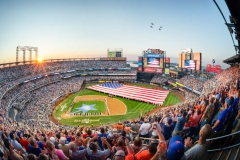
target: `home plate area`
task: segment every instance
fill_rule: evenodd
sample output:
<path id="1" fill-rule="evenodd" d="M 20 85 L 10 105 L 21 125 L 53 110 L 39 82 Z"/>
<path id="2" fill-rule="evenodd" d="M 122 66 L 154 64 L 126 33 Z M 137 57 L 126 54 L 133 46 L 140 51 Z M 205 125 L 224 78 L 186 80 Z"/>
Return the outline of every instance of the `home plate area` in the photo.
<path id="1" fill-rule="evenodd" d="M 85 96 L 77 96 L 73 101 L 67 112 L 63 113 L 61 117 L 67 119 L 67 118 L 78 117 L 84 117 L 89 116 L 87 117 L 98 116 L 105 116 L 122 115 L 126 114 L 127 110 L 127 108 L 125 104 L 121 101 L 115 98 L 111 98 L 107 96 L 92 95 L 89 95 Z"/>

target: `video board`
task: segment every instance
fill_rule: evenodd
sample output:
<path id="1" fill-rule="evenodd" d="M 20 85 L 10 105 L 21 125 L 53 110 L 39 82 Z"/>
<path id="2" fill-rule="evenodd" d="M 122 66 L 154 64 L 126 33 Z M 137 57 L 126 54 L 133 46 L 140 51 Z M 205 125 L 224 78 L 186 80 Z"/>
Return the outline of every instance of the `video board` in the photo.
<path id="1" fill-rule="evenodd" d="M 195 69 L 196 65 L 195 67 L 195 63 L 194 60 L 185 60 L 184 68 L 191 69 Z"/>
<path id="2" fill-rule="evenodd" d="M 165 59 L 165 54 L 166 52 L 159 49 L 148 49 L 143 51 L 143 56 L 144 57 L 138 58 L 138 71 L 148 72 L 155 73 L 163 73 L 165 72 L 164 68 L 166 67 L 165 64 L 166 64 L 165 61 L 169 62 L 167 64 L 168 69 L 170 66 L 170 58 Z M 142 62 L 139 61 L 142 60 Z"/>
<path id="3" fill-rule="evenodd" d="M 192 53 L 180 53 L 179 56 L 179 61 L 178 59 L 179 63 L 179 68 L 194 69 L 197 71 L 200 71 L 201 70 L 202 58 L 202 53 L 200 52 L 196 52 Z"/>

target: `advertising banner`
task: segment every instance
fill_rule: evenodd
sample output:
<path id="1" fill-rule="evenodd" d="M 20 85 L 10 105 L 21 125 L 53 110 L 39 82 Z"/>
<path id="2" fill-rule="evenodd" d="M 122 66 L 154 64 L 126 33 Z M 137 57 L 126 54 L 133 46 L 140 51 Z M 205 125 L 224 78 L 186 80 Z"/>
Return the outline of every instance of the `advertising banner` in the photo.
<path id="1" fill-rule="evenodd" d="M 156 71 L 158 73 L 163 73 L 163 69 L 159 68 L 157 68 Z"/>
<path id="2" fill-rule="evenodd" d="M 166 57 L 165 59 L 165 63 L 170 63 L 170 57 Z"/>
<path id="3" fill-rule="evenodd" d="M 144 67 L 144 72 L 156 72 L 157 70 L 157 68 L 149 67 Z"/>
<path id="4" fill-rule="evenodd" d="M 116 57 L 115 54 L 115 52 L 108 52 L 108 57 Z"/>
<path id="5" fill-rule="evenodd" d="M 176 82 L 176 84 L 182 87 L 184 87 L 184 85 L 180 83 Z"/>
<path id="6" fill-rule="evenodd" d="M 148 62 L 148 59 L 146 58 L 144 58 L 144 67 L 146 67 Z"/>
<path id="7" fill-rule="evenodd" d="M 159 68 L 164 68 L 164 65 L 163 58 L 160 58 L 160 61 Z"/>
<path id="8" fill-rule="evenodd" d="M 151 58 L 149 57 L 154 58 L 163 58 L 163 55 L 159 54 L 155 54 L 149 53 L 147 54 L 145 54 L 144 57 L 146 57 Z"/>
<path id="9" fill-rule="evenodd" d="M 180 91 L 185 92 L 182 88 L 178 88 Z"/>
<path id="10" fill-rule="evenodd" d="M 138 68 L 138 72 L 142 72 L 142 66 L 139 66 Z"/>
<path id="11" fill-rule="evenodd" d="M 177 85 L 176 84 L 171 82 L 172 81 L 169 81 L 167 82 L 175 87 L 177 87 Z"/>
<path id="12" fill-rule="evenodd" d="M 138 63 L 142 63 L 143 57 L 138 57 Z"/>
<path id="13" fill-rule="evenodd" d="M 179 54 L 179 59 L 178 60 L 179 64 L 178 67 L 181 68 L 182 68 L 182 54 Z"/>
<path id="14" fill-rule="evenodd" d="M 195 90 L 193 90 L 193 92 L 199 94 L 200 96 L 201 93 L 199 91 Z"/>
<path id="15" fill-rule="evenodd" d="M 138 66 L 142 66 L 143 64 L 143 57 L 138 57 Z"/>
<path id="16" fill-rule="evenodd" d="M 165 68 L 165 74 L 169 74 L 169 68 Z"/>

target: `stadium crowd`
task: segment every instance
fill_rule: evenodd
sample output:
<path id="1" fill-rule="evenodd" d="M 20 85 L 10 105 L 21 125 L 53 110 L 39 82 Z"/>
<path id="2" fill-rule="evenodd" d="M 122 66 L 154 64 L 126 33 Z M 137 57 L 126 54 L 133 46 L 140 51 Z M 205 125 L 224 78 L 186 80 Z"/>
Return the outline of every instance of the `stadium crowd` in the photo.
<path id="1" fill-rule="evenodd" d="M 190 86 L 196 83 L 195 89 L 199 91 L 203 87 L 203 95 L 192 97 L 185 101 L 170 107 L 162 109 L 152 114 L 140 117 L 132 122 L 128 120 L 114 124 L 87 127 L 83 126 L 73 127 L 61 127 L 49 121 L 48 116 L 51 112 L 51 108 L 50 104 L 59 97 L 68 93 L 78 91 L 82 86 L 84 81 L 96 80 L 134 80 L 135 76 L 90 76 L 65 78 L 59 75 L 19 84 L 15 82 L 9 82 L 0 88 L 0 97 L 1 109 L 0 118 L 1 122 L 0 131 L 1 138 L 0 143 L 0 156 L 4 159 L 20 160 L 24 159 L 35 160 L 55 159 L 64 160 L 87 160 L 103 160 L 107 159 L 122 160 L 157 160 L 160 158 L 170 160 L 182 160 L 187 159 L 198 160 L 202 159 L 210 145 L 208 138 L 215 137 L 235 131 L 240 129 L 239 93 L 240 67 L 231 67 L 211 79 L 203 84 L 189 77 L 185 77 L 179 81 L 185 85 Z M 46 67 L 48 71 L 54 71 L 59 70 L 65 67 L 69 70 L 78 67 L 88 67 L 89 61 L 79 63 L 73 62 L 69 63 L 56 63 L 57 65 L 50 65 Z M 18 122 L 8 117 L 9 107 L 14 107 L 21 111 L 23 122 Z M 21 72 L 12 77 L 20 78 L 23 75 L 30 73 L 30 67 L 23 67 Z M 11 77 L 16 71 L 15 67 L 6 70 L 2 76 Z M 98 65 L 103 67 L 116 66 L 116 64 L 108 62 L 103 64 L 98 61 L 90 64 Z M 165 82 L 167 79 L 156 77 L 154 81 L 160 79 Z M 188 96 L 190 97 L 191 92 L 187 92 Z M 124 64 L 119 64 L 119 66 L 127 66 Z M 197 140 L 196 145 L 192 144 Z"/>
<path id="2" fill-rule="evenodd" d="M 70 70 L 79 70 L 77 69 L 86 70 L 101 69 L 105 69 L 105 68 L 109 69 L 126 68 L 130 68 L 130 65 L 125 62 L 127 61 L 112 61 L 92 60 L 74 60 L 72 61 L 62 61 L 56 62 L 38 63 L 22 65 L 14 66 L 10 67 L 0 68 L 0 87 L 2 86 L 2 82 L 4 84 L 10 80 L 15 80 L 29 76 L 39 75 L 52 72 L 66 72 Z"/>
<path id="3" fill-rule="evenodd" d="M 184 85 L 189 87 L 200 92 L 202 91 L 203 87 L 203 82 L 199 80 L 193 76 L 189 75 L 188 75 L 186 76 L 185 76 L 177 81 L 180 82 L 178 83 L 184 84 Z"/>

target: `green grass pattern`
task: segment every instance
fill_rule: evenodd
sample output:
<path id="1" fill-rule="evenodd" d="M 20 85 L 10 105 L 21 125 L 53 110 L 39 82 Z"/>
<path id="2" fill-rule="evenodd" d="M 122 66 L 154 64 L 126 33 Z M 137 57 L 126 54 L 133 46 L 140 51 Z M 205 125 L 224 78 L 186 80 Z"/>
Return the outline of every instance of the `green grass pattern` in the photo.
<path id="1" fill-rule="evenodd" d="M 120 100 L 125 104 L 127 108 L 127 112 L 125 115 L 111 116 L 102 116 L 90 117 L 86 116 L 80 117 L 75 117 L 67 119 L 61 119 L 58 121 L 65 125 L 70 126 L 81 126 L 83 125 L 88 126 L 92 124 L 95 125 L 105 124 L 110 123 L 116 123 L 119 121 L 124 121 L 134 119 L 140 117 L 140 111 L 141 109 L 143 115 L 150 111 L 156 107 L 155 105 L 137 101 L 133 100 L 130 100 L 119 97 L 113 97 Z M 66 112 L 71 104 L 72 100 L 77 96 L 86 95 L 99 95 L 108 96 L 108 94 L 106 94 L 99 92 L 86 89 L 83 90 L 70 96 L 63 101 L 63 102 L 59 104 L 53 114 L 57 120 L 60 117 L 62 113 Z M 163 105 L 164 106 L 175 104 L 179 102 L 181 102 L 180 98 L 178 97 L 174 94 L 170 92 L 167 97 Z M 66 105 L 65 109 L 61 111 L 61 106 L 63 106 Z M 143 85 L 149 88 L 153 86 L 149 85 Z M 94 84 L 87 84 L 86 87 L 87 87 L 91 85 L 96 85 Z M 74 122 L 74 121 L 78 121 L 79 122 Z M 87 121 L 90 120 L 92 121 Z"/>

